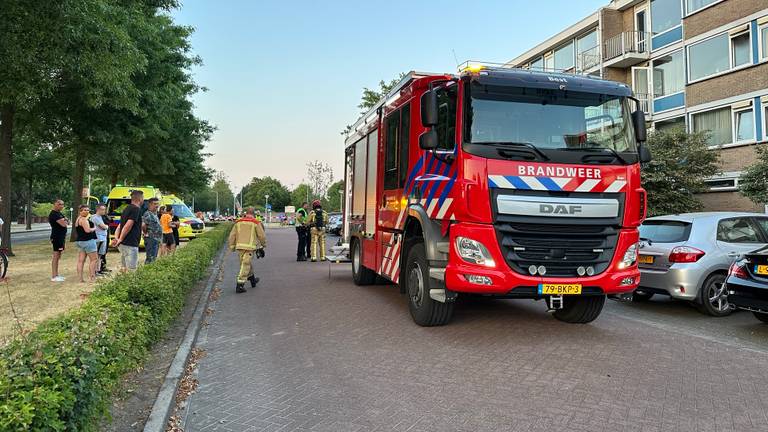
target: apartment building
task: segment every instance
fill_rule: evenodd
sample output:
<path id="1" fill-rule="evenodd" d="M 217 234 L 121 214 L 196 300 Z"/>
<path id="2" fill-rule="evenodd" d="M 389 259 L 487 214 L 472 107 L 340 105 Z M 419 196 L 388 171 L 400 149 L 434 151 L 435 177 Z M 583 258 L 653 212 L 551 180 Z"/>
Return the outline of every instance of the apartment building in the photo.
<path id="1" fill-rule="evenodd" d="M 737 193 L 739 178 L 745 167 L 755 159 L 755 144 L 768 141 L 768 0 L 612 0 L 609 4 L 507 63 L 507 66 L 583 73 L 626 83 L 632 87 L 653 128 L 685 127 L 690 131 L 709 131 L 711 150 L 720 152 L 722 173 L 708 180 L 709 192 L 700 196 L 707 210 L 723 210 L 766 211 L 767 207 L 753 203 Z"/>

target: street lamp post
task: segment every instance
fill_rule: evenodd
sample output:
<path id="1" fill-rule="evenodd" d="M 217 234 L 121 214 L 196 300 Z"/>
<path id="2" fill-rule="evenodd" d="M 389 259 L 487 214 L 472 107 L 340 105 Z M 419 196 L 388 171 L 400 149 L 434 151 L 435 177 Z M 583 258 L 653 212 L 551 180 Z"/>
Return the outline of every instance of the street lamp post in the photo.
<path id="1" fill-rule="evenodd" d="M 269 195 L 265 195 L 265 217 L 267 218 L 267 222 L 269 222 L 268 215 L 269 215 L 268 208 L 268 201 Z"/>
<path id="2" fill-rule="evenodd" d="M 219 196 L 218 191 L 214 191 L 216 195 L 216 216 L 219 216 Z"/>

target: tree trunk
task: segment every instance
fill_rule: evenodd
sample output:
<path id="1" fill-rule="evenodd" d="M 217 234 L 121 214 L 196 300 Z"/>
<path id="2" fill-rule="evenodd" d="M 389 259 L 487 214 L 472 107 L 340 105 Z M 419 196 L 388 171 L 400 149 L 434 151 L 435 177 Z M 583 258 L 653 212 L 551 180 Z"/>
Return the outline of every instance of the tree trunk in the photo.
<path id="1" fill-rule="evenodd" d="M 11 229 L 11 190 L 12 144 L 13 126 L 15 110 L 11 104 L 0 107 L 0 197 L 2 197 L 2 202 L 0 205 L 0 216 L 4 221 L 0 235 L 2 239 L 2 247 L 7 250 L 7 254 L 12 256 Z"/>
<path id="2" fill-rule="evenodd" d="M 31 230 L 32 221 L 33 215 L 32 211 L 33 195 L 33 186 L 34 182 L 33 178 L 29 178 L 27 186 L 26 203 L 26 230 Z"/>
<path id="3" fill-rule="evenodd" d="M 82 192 L 84 185 L 86 159 L 86 155 L 83 143 L 79 143 L 75 145 L 75 157 L 74 170 L 72 179 L 73 185 L 73 195 L 70 205 L 73 210 L 71 224 L 74 224 L 79 206 L 82 202 Z M 70 240 L 75 241 L 76 232 L 74 228 L 72 228 Z"/>
<path id="4" fill-rule="evenodd" d="M 118 181 L 118 174 L 117 170 L 116 170 L 112 172 L 110 178 L 110 190 L 116 186 Z"/>

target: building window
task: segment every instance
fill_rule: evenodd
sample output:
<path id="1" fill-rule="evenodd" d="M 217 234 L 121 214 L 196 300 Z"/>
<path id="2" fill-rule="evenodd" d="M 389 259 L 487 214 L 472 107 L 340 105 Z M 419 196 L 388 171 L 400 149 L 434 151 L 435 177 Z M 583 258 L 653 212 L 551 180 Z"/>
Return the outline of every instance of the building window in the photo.
<path id="1" fill-rule="evenodd" d="M 685 117 L 678 117 L 671 119 L 660 121 L 654 123 L 654 129 L 657 131 L 662 132 L 683 131 L 685 130 Z"/>
<path id="2" fill-rule="evenodd" d="M 559 71 L 566 71 L 574 68 L 574 42 L 570 41 L 569 43 L 565 45 L 558 48 L 554 53 L 554 57 L 555 69 Z"/>
<path id="3" fill-rule="evenodd" d="M 709 191 L 715 192 L 728 191 L 734 191 L 738 190 L 738 177 L 717 177 L 704 180 L 707 186 Z"/>
<path id="4" fill-rule="evenodd" d="M 731 57 L 732 67 L 736 67 L 747 64 L 752 63 L 751 54 L 752 50 L 750 36 L 750 32 L 747 31 L 731 37 L 732 56 Z"/>
<path id="5" fill-rule="evenodd" d="M 539 57 L 530 63 L 530 69 L 535 71 L 539 71 L 543 70 L 543 61 L 542 57 Z"/>
<path id="6" fill-rule="evenodd" d="M 713 4 L 721 0 L 686 0 L 686 8 L 687 14 L 690 14 L 712 4 Z"/>
<path id="7" fill-rule="evenodd" d="M 743 110 L 734 111 L 735 137 L 735 142 L 753 141 L 755 136 L 754 117 L 754 112 L 751 107 Z"/>
<path id="8" fill-rule="evenodd" d="M 750 32 L 746 31 L 733 35 L 724 33 L 688 47 L 689 80 L 694 81 L 727 71 L 731 69 L 751 63 L 752 54 Z"/>
<path id="9" fill-rule="evenodd" d="M 651 0 L 652 31 L 654 35 L 664 32 L 680 25 L 681 24 L 682 16 L 681 4 L 680 0 Z"/>
<path id="10" fill-rule="evenodd" d="M 766 25 L 760 28 L 760 36 L 761 40 L 762 54 L 761 58 L 764 60 L 768 60 L 768 23 Z"/>
<path id="11" fill-rule="evenodd" d="M 682 50 L 677 52 L 667 55 L 655 60 L 653 66 L 653 81 L 654 97 L 658 98 L 664 96 L 677 93 L 683 91 L 685 84 L 685 71 Z"/>
<path id="12" fill-rule="evenodd" d="M 708 132 L 708 144 L 711 146 L 717 146 L 732 143 L 732 116 L 730 106 L 722 108 L 692 115 L 692 130 L 695 132 Z"/>
<path id="13" fill-rule="evenodd" d="M 729 41 L 728 34 L 723 34 L 702 42 L 689 46 L 689 75 L 691 82 L 707 76 L 726 71 L 730 68 L 730 63 L 728 58 L 729 46 L 728 48 Z"/>
<path id="14" fill-rule="evenodd" d="M 577 40 L 577 64 L 580 70 L 590 69 L 598 65 L 600 61 L 599 54 L 599 49 L 597 39 L 597 31 L 593 29 L 593 31 L 583 36 Z"/>
<path id="15" fill-rule="evenodd" d="M 549 71 L 555 71 L 554 56 L 550 53 L 544 56 L 544 70 Z"/>
<path id="16" fill-rule="evenodd" d="M 764 101 L 763 112 L 763 132 L 766 140 L 768 141 L 768 101 L 766 101 L 765 103 Z"/>

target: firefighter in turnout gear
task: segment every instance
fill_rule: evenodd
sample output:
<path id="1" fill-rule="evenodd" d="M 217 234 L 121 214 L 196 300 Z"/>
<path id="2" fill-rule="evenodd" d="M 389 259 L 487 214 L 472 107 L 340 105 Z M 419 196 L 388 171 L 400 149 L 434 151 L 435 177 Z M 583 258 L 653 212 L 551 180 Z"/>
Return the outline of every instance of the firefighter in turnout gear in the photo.
<path id="1" fill-rule="evenodd" d="M 237 280 L 236 291 L 239 293 L 246 292 L 244 285 L 246 281 L 250 281 L 251 287 L 255 287 L 259 280 L 254 275 L 252 269 L 252 259 L 255 254 L 258 257 L 264 257 L 264 250 L 266 247 L 266 237 L 262 222 L 255 218 L 253 207 L 249 207 L 246 211 L 245 217 L 238 219 L 231 231 L 229 236 L 228 243 L 230 250 L 238 252 L 240 260 L 240 268 Z"/>
<path id="2" fill-rule="evenodd" d="M 311 261 L 315 263 L 318 259 L 318 255 L 321 261 L 325 260 L 326 245 L 325 238 L 326 226 L 328 222 L 328 214 L 322 208 L 321 203 L 318 199 L 312 202 L 312 210 L 309 215 L 308 224 L 310 228 L 311 238 Z"/>
<path id="3" fill-rule="evenodd" d="M 295 218 L 295 225 L 298 238 L 297 255 L 297 261 L 306 261 L 310 252 L 309 237 L 309 230 L 307 225 L 308 221 L 308 203 L 304 202 L 301 207 L 297 210 Z"/>

